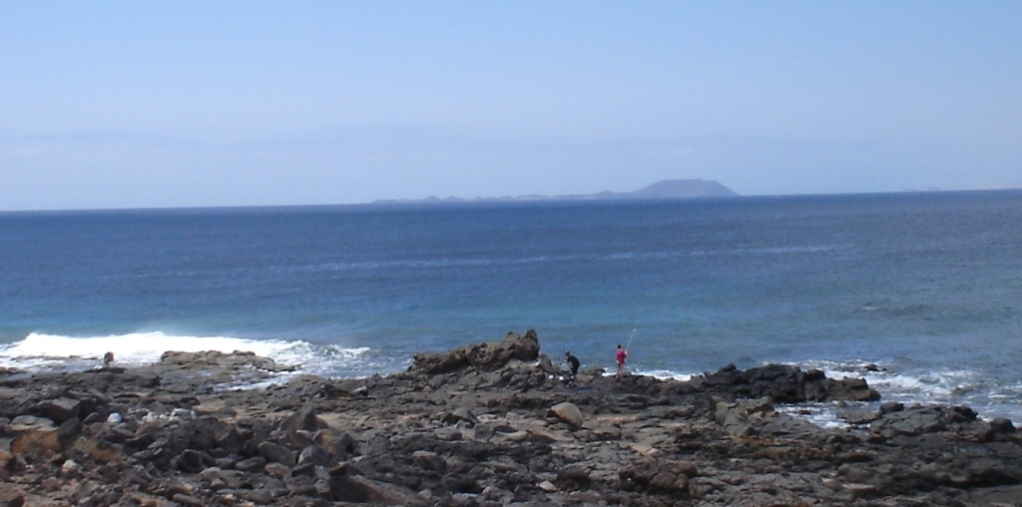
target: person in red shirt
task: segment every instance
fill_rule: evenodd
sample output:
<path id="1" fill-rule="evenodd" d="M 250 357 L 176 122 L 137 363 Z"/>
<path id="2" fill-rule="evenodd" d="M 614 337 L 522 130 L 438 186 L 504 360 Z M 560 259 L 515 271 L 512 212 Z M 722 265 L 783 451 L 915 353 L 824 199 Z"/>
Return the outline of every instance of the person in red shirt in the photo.
<path id="1" fill-rule="evenodd" d="M 623 349 L 621 345 L 618 343 L 615 356 L 617 367 L 617 371 L 616 378 L 621 378 L 624 373 L 624 367 L 627 356 L 627 350 Z"/>

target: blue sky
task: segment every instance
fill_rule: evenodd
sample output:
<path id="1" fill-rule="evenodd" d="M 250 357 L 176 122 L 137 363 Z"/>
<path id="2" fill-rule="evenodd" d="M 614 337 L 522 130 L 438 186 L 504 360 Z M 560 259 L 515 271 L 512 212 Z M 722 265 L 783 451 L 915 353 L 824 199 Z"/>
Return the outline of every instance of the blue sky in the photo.
<path id="1" fill-rule="evenodd" d="M 503 196 L 633 190 L 662 179 L 712 178 L 745 195 L 867 192 L 936 188 L 952 190 L 1022 186 L 1022 2 L 881 1 L 827 2 L 544 1 L 290 2 L 231 1 L 61 2 L 14 0 L 0 3 L 0 210 L 356 203 L 395 198 Z"/>

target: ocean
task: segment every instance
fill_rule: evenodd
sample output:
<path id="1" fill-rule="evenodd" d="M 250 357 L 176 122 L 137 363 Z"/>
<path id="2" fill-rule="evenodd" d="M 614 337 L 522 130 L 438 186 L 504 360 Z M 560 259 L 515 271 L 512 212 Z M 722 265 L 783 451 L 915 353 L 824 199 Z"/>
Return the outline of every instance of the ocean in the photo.
<path id="1" fill-rule="evenodd" d="M 731 363 L 744 368 L 775 362 L 823 369 L 830 377 L 863 376 L 888 401 L 970 405 L 984 417 L 1022 418 L 1022 190 L 817 196 L 749 197 L 705 200 L 534 202 L 0 213 L 0 365 L 33 371 L 94 368 L 105 351 L 114 351 L 119 365 L 154 362 L 164 350 L 251 350 L 308 373 L 334 377 L 359 377 L 405 370 L 414 352 L 443 350 L 536 329 L 544 352 L 558 361 L 570 349 L 586 367 L 612 368 L 615 345 L 628 345 L 631 372 L 681 379 Z M 836 424 L 829 406 L 810 412 L 822 424 Z"/>

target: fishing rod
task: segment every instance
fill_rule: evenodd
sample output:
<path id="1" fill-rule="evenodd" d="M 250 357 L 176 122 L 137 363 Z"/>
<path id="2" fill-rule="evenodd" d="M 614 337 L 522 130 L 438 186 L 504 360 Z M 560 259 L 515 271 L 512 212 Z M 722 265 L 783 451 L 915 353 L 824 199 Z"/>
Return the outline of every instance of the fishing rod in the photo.
<path id="1" fill-rule="evenodd" d="M 626 347 L 625 348 L 626 353 L 630 348 L 631 343 L 634 338 L 637 328 L 637 322 L 635 326 L 636 327 L 634 327 Z"/>

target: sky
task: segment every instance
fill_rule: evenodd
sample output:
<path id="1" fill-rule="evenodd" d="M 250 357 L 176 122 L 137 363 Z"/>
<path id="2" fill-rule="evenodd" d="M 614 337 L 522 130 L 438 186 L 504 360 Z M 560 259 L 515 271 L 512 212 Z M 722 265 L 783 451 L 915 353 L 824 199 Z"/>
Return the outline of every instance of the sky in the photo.
<path id="1" fill-rule="evenodd" d="M 1022 187 L 1022 2 L 1010 1 L 556 1 L 110 1 L 8 0 L 0 3 L 0 210 L 82 209 L 366 203 L 381 199 L 574 194 L 634 190 L 663 179 L 714 179 L 742 195 L 771 195 L 980 189 Z"/>

